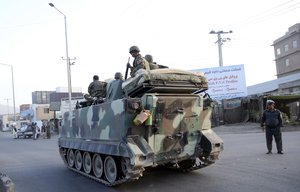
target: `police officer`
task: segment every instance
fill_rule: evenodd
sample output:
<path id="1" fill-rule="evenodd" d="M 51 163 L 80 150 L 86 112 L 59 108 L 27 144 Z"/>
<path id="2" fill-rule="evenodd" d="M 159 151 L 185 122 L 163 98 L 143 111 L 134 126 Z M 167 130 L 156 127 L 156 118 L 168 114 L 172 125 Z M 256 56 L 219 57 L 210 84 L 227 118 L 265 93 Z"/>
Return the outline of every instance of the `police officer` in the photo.
<path id="1" fill-rule="evenodd" d="M 106 82 L 99 81 L 99 79 L 98 75 L 94 75 L 93 78 L 93 82 L 91 82 L 88 88 L 88 93 L 91 94 L 89 95 L 93 97 L 97 97 L 100 98 L 98 97 L 104 98 L 106 95 Z"/>
<path id="2" fill-rule="evenodd" d="M 150 70 L 149 63 L 143 58 L 139 52 L 140 52 L 140 49 L 136 46 L 131 46 L 129 50 L 129 52 L 134 59 L 133 64 L 133 66 L 132 66 L 128 63 L 127 62 L 127 67 L 131 69 L 131 74 L 130 72 L 131 77 L 134 77 L 136 73 L 139 69 L 144 69 L 148 71 Z"/>
<path id="3" fill-rule="evenodd" d="M 265 126 L 266 142 L 268 151 L 267 154 L 272 154 L 272 144 L 273 136 L 274 136 L 276 144 L 278 154 L 283 154 L 282 149 L 282 138 L 281 134 L 282 120 L 281 114 L 279 110 L 275 109 L 275 102 L 272 100 L 267 100 L 266 104 L 267 106 L 267 108 L 263 113 L 261 124 L 261 127 Z"/>

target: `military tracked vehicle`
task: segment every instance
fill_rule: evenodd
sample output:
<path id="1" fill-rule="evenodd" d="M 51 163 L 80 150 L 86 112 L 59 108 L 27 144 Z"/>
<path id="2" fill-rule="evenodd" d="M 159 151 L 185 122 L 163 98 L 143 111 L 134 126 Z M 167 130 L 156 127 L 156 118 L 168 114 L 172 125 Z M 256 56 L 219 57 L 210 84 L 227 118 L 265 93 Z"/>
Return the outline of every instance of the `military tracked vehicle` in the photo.
<path id="1" fill-rule="evenodd" d="M 180 70 L 166 69 L 157 69 L 142 73 L 126 80 L 121 87 L 125 94 L 122 99 L 108 100 L 88 106 L 77 107 L 70 115 L 67 111 L 63 117 L 61 132 L 58 142 L 60 154 L 67 167 L 72 170 L 105 184 L 111 186 L 138 179 L 143 176 L 143 172 L 149 167 L 164 166 L 186 172 L 205 167 L 214 164 L 223 148 L 223 141 L 214 132 L 211 128 L 210 118 L 212 111 L 213 102 L 205 93 L 208 87 L 208 82 L 203 75 Z"/>

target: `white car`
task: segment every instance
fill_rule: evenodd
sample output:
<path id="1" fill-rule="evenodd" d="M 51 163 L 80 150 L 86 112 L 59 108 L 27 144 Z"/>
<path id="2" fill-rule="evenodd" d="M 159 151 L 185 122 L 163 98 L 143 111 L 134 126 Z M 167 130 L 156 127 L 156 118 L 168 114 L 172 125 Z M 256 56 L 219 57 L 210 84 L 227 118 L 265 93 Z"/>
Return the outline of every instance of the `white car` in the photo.
<path id="1" fill-rule="evenodd" d="M 14 138 L 21 138 L 19 137 L 25 138 L 29 138 L 33 137 L 33 134 L 32 125 L 29 125 L 22 127 L 16 130 L 16 128 L 14 128 L 13 132 Z"/>

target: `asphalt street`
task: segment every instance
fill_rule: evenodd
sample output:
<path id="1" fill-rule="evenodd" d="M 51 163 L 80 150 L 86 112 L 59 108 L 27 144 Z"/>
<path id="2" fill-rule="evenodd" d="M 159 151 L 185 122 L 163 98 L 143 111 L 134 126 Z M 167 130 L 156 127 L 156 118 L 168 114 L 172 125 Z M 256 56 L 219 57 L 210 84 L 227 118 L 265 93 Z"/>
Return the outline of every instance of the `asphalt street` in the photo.
<path id="1" fill-rule="evenodd" d="M 214 129 L 224 141 L 224 151 L 221 153 L 220 158 L 214 165 L 195 171 L 188 173 L 183 173 L 171 170 L 155 168 L 147 169 L 143 177 L 136 181 L 124 184 L 111 188 L 95 181 L 80 175 L 67 169 L 59 156 L 57 144 L 57 136 L 47 139 L 31 140 L 33 139 L 14 139 L 10 133 L 0 132 L 0 172 L 8 175 L 14 181 L 17 192 L 63 192 L 70 191 L 74 192 L 103 191 L 163 191 L 165 192 L 172 191 L 233 192 L 251 192 L 255 191 L 272 192 L 296 192 L 300 191 L 300 131 L 293 131 L 283 132 L 283 137 L 284 155 L 279 155 L 275 153 L 271 155 L 266 155 L 265 137 L 263 132 L 259 129 L 243 125 L 239 125 L 235 128 L 229 127 L 225 128 L 219 127 Z M 277 152 L 274 144 L 274 148 L 273 152 Z"/>

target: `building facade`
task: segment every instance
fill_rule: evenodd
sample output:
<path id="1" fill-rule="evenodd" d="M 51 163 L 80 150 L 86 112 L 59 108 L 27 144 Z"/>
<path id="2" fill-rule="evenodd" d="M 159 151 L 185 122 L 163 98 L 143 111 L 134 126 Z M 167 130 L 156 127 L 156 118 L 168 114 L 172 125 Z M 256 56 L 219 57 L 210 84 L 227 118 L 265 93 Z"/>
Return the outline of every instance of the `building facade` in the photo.
<path id="1" fill-rule="evenodd" d="M 276 66 L 277 72 L 277 76 L 278 78 L 287 76 L 293 74 L 299 73 L 300 71 L 300 23 L 298 23 L 288 28 L 288 30 L 285 35 L 277 39 L 273 42 L 275 57 Z"/>
<path id="2" fill-rule="evenodd" d="M 50 94 L 54 92 L 55 91 L 34 91 L 36 92 L 32 92 L 32 104 L 49 104 L 50 102 Z"/>

